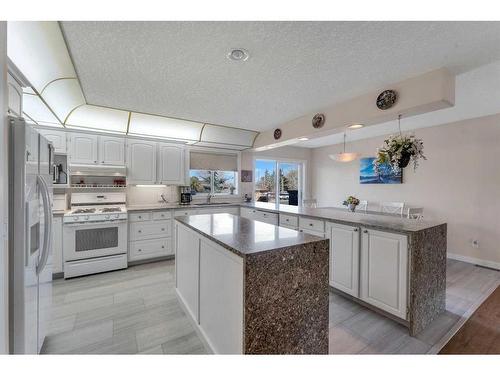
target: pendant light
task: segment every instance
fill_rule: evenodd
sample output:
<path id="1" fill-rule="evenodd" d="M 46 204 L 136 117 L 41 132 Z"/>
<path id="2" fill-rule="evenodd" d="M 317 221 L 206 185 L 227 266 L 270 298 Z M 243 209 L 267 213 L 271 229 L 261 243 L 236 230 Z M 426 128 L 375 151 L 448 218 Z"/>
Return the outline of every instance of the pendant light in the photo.
<path id="1" fill-rule="evenodd" d="M 340 162 L 350 162 L 355 160 L 361 155 L 358 153 L 347 153 L 345 152 L 346 144 L 346 129 L 344 129 L 343 142 L 343 152 L 329 155 L 330 158 L 335 161 Z"/>

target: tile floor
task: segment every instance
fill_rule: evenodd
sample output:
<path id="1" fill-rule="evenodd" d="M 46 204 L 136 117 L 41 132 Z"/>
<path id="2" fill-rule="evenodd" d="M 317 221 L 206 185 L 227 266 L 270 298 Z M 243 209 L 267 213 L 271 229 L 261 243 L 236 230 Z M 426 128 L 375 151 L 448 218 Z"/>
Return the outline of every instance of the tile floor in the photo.
<path id="1" fill-rule="evenodd" d="M 52 323 L 43 350 L 45 354 L 201 354 L 208 353 L 177 301 L 174 290 L 174 260 L 131 267 L 125 270 L 66 280 L 54 281 L 53 294 Z M 334 293 L 330 294 L 330 354 L 379 353 L 417 353 L 438 352 L 446 337 L 464 315 L 483 298 L 486 293 L 500 283 L 500 272 L 482 268 L 458 261 L 449 260 L 447 274 L 447 311 L 417 337 L 410 337 L 404 327 Z"/>

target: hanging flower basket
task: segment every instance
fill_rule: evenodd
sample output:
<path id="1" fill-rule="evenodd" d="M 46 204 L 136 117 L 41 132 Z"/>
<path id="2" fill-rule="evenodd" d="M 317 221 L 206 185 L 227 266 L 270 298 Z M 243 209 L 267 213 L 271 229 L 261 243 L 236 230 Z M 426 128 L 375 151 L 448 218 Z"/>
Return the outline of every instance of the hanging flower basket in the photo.
<path id="1" fill-rule="evenodd" d="M 413 165 L 415 171 L 419 164 L 420 159 L 427 160 L 423 153 L 423 142 L 421 139 L 417 139 L 414 135 L 402 135 L 400 134 L 391 136 L 384 141 L 384 147 L 377 149 L 377 156 L 374 162 L 375 171 L 379 173 L 381 164 L 389 164 L 396 173 L 402 169 L 407 167 L 411 161 Z"/>

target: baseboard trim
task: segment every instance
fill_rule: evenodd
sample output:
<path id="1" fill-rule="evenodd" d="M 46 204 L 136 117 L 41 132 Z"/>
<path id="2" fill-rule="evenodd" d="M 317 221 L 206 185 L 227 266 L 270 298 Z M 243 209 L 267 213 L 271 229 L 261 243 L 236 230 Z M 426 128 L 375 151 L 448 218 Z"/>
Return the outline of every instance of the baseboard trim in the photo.
<path id="1" fill-rule="evenodd" d="M 465 256 L 451 253 L 447 253 L 447 258 L 477 265 L 494 269 L 500 271 L 500 262 L 496 262 L 484 260 L 476 258 L 470 257 Z"/>

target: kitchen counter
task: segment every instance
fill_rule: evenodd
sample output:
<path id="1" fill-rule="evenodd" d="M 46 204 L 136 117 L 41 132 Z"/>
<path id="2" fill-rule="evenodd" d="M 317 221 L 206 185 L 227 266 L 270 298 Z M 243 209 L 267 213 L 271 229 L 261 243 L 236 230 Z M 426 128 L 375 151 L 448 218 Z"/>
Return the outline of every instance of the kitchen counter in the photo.
<path id="1" fill-rule="evenodd" d="M 175 219 L 204 236 L 212 240 L 223 247 L 238 255 L 243 257 L 252 254 L 294 246 L 317 242 L 328 242 L 324 238 L 307 234 L 290 229 L 261 222 L 230 214 L 206 214 L 202 215 L 186 216 Z"/>
<path id="2" fill-rule="evenodd" d="M 132 205 L 127 205 L 127 211 L 134 211 L 157 210 L 180 209 L 197 209 L 205 207 L 207 208 L 212 207 L 231 207 L 240 206 L 241 204 L 240 202 L 230 203 L 216 203 L 218 202 L 209 205 L 199 204 L 193 203 L 188 205 L 177 203 L 167 203 L 169 204 L 161 203 L 154 204 Z"/>
<path id="3" fill-rule="evenodd" d="M 280 205 L 278 209 L 274 203 L 251 202 L 253 203 L 243 203 L 239 205 L 243 207 L 253 208 L 264 211 L 310 217 L 353 226 L 362 226 L 373 229 L 385 230 L 398 233 L 408 234 L 425 230 L 445 224 L 444 222 L 425 220 L 419 220 L 403 218 L 399 216 L 372 213 L 350 212 L 345 209 L 337 208 L 310 208 Z"/>
<path id="4" fill-rule="evenodd" d="M 328 354 L 329 294 L 328 276 L 329 272 L 329 241 L 323 238 L 229 214 L 211 214 L 176 218 L 175 226 L 176 238 L 176 292 L 183 307 L 192 319 L 195 326 L 214 353 L 229 354 Z"/>

